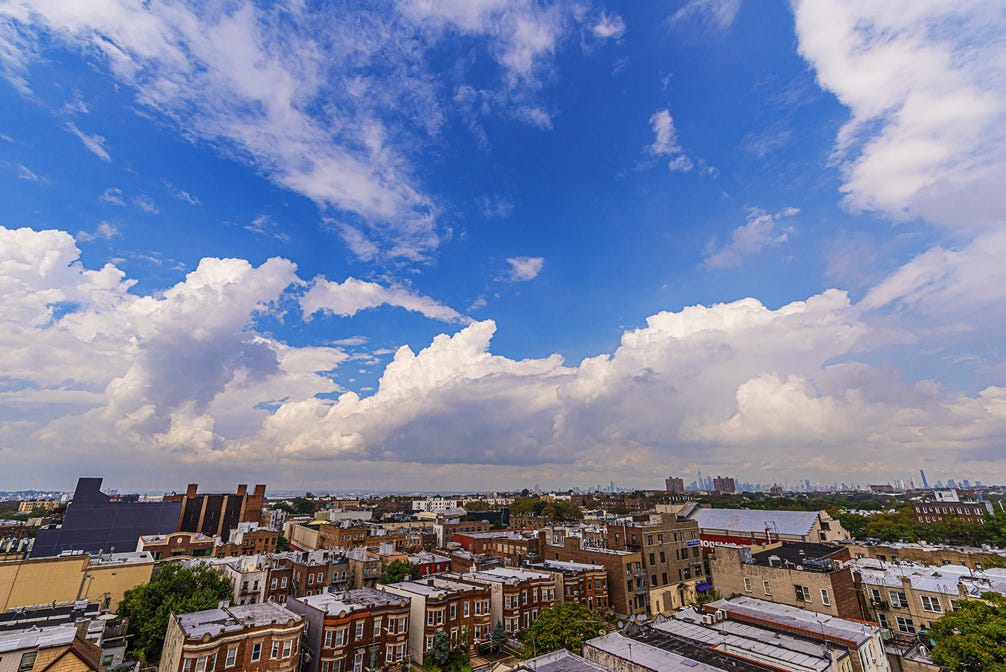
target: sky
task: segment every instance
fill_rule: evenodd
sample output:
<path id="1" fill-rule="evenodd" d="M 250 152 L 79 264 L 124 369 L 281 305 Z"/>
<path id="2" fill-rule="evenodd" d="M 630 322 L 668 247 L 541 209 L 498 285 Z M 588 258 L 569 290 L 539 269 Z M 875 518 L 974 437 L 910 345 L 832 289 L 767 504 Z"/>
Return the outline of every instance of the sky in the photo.
<path id="1" fill-rule="evenodd" d="M 389 0 L 378 2 L 171 2 L 2 0 L 0 18 L 0 489 L 72 488 L 78 476 L 103 476 L 117 490 L 264 482 L 277 489 L 463 490 L 605 484 L 659 489 L 668 475 L 719 474 L 758 483 L 874 483 L 917 476 L 1006 482 L 1006 8 L 994 0 L 678 1 L 606 4 L 584 0 Z"/>

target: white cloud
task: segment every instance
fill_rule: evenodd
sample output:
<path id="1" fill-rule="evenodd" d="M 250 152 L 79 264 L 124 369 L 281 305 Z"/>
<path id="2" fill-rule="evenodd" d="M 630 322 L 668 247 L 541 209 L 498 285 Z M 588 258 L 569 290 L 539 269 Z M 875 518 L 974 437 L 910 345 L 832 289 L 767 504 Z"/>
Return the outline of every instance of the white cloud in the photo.
<path id="1" fill-rule="evenodd" d="M 531 257 L 524 256 L 507 258 L 507 261 L 510 266 L 508 275 L 509 279 L 516 282 L 527 281 L 534 279 L 542 270 L 544 263 L 544 257 Z"/>
<path id="2" fill-rule="evenodd" d="M 667 109 L 662 109 L 651 115 L 649 122 L 654 135 L 654 141 L 649 148 L 650 155 L 669 159 L 668 168 L 675 172 L 688 172 L 693 168 L 693 162 L 684 153 L 678 140 L 677 133 L 672 117 Z"/>
<path id="3" fill-rule="evenodd" d="M 105 190 L 99 198 L 100 201 L 116 205 L 124 205 L 123 193 L 121 189 L 109 187 Z"/>
<path id="4" fill-rule="evenodd" d="M 144 211 L 151 214 L 159 214 L 159 210 L 152 198 L 146 195 L 138 195 L 133 200 L 134 204 Z"/>
<path id="5" fill-rule="evenodd" d="M 175 197 L 193 206 L 201 205 L 201 201 L 196 197 L 186 191 L 178 191 Z"/>
<path id="6" fill-rule="evenodd" d="M 289 240 L 289 235 L 283 232 L 277 231 L 277 224 L 271 217 L 265 214 L 258 214 L 252 221 L 252 222 L 244 227 L 247 230 L 254 233 L 274 238 L 285 242 Z"/>
<path id="7" fill-rule="evenodd" d="M 977 1 L 954 3 L 900 1 L 879 3 L 864 0 L 794 3 L 799 52 L 815 69 L 820 86 L 834 93 L 852 114 L 836 138 L 833 158 L 842 170 L 844 202 L 851 210 L 876 210 L 898 220 L 920 217 L 955 228 L 1001 224 L 1006 197 L 1001 185 L 1006 183 L 1006 96 L 1001 85 L 1002 64 L 1006 58 L 1006 38 L 1000 3 Z"/>
<path id="8" fill-rule="evenodd" d="M 110 162 L 111 158 L 105 147 L 105 137 L 95 134 L 91 135 L 81 131 L 74 123 L 70 122 L 66 124 L 66 129 L 78 137 L 87 149 L 106 162 Z"/>
<path id="9" fill-rule="evenodd" d="M 18 172 L 18 178 L 24 180 L 37 182 L 41 180 L 38 175 L 28 168 L 22 164 L 17 164 Z"/>
<path id="10" fill-rule="evenodd" d="M 710 241 L 704 263 L 709 268 L 737 267 L 743 263 L 744 258 L 758 253 L 769 247 L 776 247 L 786 242 L 793 230 L 792 225 L 781 226 L 779 221 L 799 214 L 799 208 L 788 207 L 775 213 L 770 213 L 758 208 L 748 208 L 746 224 L 733 229 L 729 242 L 718 247 L 715 239 Z"/>
<path id="11" fill-rule="evenodd" d="M 610 15 L 603 11 L 600 18 L 593 28 L 592 31 L 595 37 L 602 39 L 619 39 L 624 35 L 626 28 L 624 21 L 620 16 L 614 14 Z"/>
<path id="12" fill-rule="evenodd" d="M 741 0 L 690 0 L 671 17 L 671 22 L 679 22 L 689 20 L 697 21 L 708 29 L 712 29 L 721 31 L 730 27 L 733 23 L 741 4 Z"/>
<path id="13" fill-rule="evenodd" d="M 514 206 L 513 202 L 507 197 L 500 195 L 487 195 L 479 198 L 478 203 L 484 217 L 488 219 L 503 219 L 509 217 L 512 213 Z"/>
<path id="14" fill-rule="evenodd" d="M 106 221 L 101 221 L 92 234 L 85 231 L 79 231 L 76 237 L 78 241 L 89 242 L 99 239 L 107 240 L 119 235 L 118 227 Z"/>
<path id="15" fill-rule="evenodd" d="M 360 311 L 386 305 L 400 307 L 413 312 L 417 312 L 429 318 L 449 322 L 459 322 L 465 320 L 457 311 L 429 297 L 414 293 L 402 287 L 385 287 L 379 284 L 350 277 L 341 283 L 330 281 L 322 277 L 317 277 L 308 292 L 301 297 L 300 302 L 304 317 L 308 318 L 318 312 L 330 313 L 345 317 L 354 315 Z"/>

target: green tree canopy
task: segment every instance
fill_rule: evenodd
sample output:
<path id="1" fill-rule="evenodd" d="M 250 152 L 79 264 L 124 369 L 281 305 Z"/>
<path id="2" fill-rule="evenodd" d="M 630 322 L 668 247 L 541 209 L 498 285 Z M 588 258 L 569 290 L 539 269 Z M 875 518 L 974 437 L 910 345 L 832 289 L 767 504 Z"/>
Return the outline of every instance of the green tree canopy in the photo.
<path id="1" fill-rule="evenodd" d="M 415 570 L 409 563 L 401 560 L 395 560 L 389 564 L 379 578 L 380 584 L 386 584 L 397 583 L 405 580 L 405 577 L 413 575 Z"/>
<path id="2" fill-rule="evenodd" d="M 948 668 L 953 672 L 1006 672 L 1006 597 L 996 593 L 984 593 L 979 600 L 963 600 L 958 603 L 958 608 L 942 616 L 933 626 L 928 635 L 937 643 L 931 653 L 933 661 Z"/>
<path id="3" fill-rule="evenodd" d="M 584 606 L 573 602 L 561 602 L 544 609 L 539 616 L 520 639 L 531 647 L 525 651 L 535 656 L 565 648 L 579 655 L 584 641 L 598 636 L 605 625 Z"/>
<path id="4" fill-rule="evenodd" d="M 216 608 L 221 600 L 230 601 L 233 588 L 230 580 L 222 577 L 206 565 L 185 566 L 172 562 L 161 567 L 149 583 L 126 591 L 118 609 L 118 615 L 128 619 L 133 648 L 131 652 L 145 660 L 153 659 L 160 654 L 171 613 L 181 614 Z"/>

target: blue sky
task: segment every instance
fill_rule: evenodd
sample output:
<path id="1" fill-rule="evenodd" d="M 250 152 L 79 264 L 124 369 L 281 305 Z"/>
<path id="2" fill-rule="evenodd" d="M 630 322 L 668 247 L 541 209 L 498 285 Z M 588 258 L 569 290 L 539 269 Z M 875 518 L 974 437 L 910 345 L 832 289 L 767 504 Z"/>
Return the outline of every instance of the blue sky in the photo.
<path id="1" fill-rule="evenodd" d="M 933 476 L 1002 480 L 1006 408 L 1002 253 L 1006 101 L 1002 88 L 1004 10 L 995 3 L 748 3 L 720 0 L 612 5 L 579 2 L 155 3 L 34 1 L 0 7 L 0 280 L 6 336 L 0 338 L 0 454 L 9 465 L 0 487 L 69 487 L 78 473 L 101 474 L 124 487 L 165 487 L 185 479 L 221 485 L 262 477 L 275 487 L 447 489 L 606 483 L 656 488 L 667 474 L 726 473 L 755 482 L 865 482 L 909 477 L 922 465 Z"/>

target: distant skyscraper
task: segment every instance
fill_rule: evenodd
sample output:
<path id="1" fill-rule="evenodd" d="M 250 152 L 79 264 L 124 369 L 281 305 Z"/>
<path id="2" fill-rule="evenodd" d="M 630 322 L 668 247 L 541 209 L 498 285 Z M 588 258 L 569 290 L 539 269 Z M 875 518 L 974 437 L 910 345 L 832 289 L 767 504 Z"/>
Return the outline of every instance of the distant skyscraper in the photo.
<path id="1" fill-rule="evenodd" d="M 925 489 L 929 489 L 928 481 L 924 472 L 924 470 L 920 469 L 920 475 L 922 480 L 923 488 Z"/>
<path id="2" fill-rule="evenodd" d="M 810 479 L 805 479 L 805 484 L 807 493 L 808 492 L 810 492 L 812 488 L 811 489 L 811 484 L 809 480 Z"/>
<path id="3" fill-rule="evenodd" d="M 697 477 L 698 489 L 701 490 L 705 489 L 705 483 L 703 479 L 700 469 L 697 473 Z"/>

